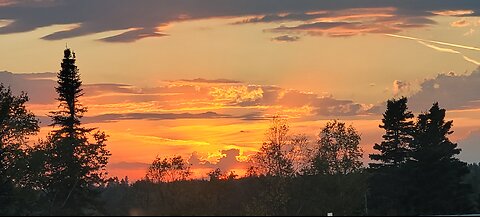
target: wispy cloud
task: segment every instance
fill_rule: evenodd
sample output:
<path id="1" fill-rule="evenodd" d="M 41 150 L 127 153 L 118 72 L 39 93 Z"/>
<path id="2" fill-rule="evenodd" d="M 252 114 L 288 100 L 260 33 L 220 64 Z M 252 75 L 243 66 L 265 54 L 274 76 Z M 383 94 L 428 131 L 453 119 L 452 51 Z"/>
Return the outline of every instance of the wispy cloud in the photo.
<path id="1" fill-rule="evenodd" d="M 465 19 L 460 19 L 462 20 L 455 21 L 451 23 L 451 26 L 454 27 L 466 27 L 471 25 L 472 24 Z"/>
<path id="2" fill-rule="evenodd" d="M 280 36 L 272 38 L 272 41 L 283 42 L 294 42 L 300 40 L 300 37 L 298 36 L 283 35 L 281 36 Z"/>

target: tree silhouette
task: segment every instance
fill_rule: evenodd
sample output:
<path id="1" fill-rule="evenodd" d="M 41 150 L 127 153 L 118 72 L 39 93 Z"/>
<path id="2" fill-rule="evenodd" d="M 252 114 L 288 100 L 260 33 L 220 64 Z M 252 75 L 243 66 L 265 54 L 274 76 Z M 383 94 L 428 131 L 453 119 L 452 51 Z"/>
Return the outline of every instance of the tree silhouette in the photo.
<path id="1" fill-rule="evenodd" d="M 406 97 L 398 99 L 387 100 L 387 108 L 383 116 L 382 123 L 379 127 L 385 130 L 383 137 L 383 141 L 379 144 L 375 144 L 373 148 L 380 153 L 370 154 L 370 158 L 375 162 L 369 164 L 373 174 L 369 180 L 371 199 L 371 208 L 376 210 L 376 214 L 391 215 L 396 215 L 409 214 L 409 210 L 404 207 L 409 201 L 409 196 L 406 189 L 409 183 L 407 172 L 405 166 L 409 156 L 410 148 L 413 139 L 414 125 L 412 118 L 415 116 L 408 109 L 407 103 L 408 101 Z"/>
<path id="2" fill-rule="evenodd" d="M 271 121 L 271 125 L 265 134 L 266 141 L 262 145 L 258 153 L 253 156 L 253 163 L 259 174 L 270 176 L 282 176 L 284 177 L 293 175 L 293 164 L 287 156 L 286 150 L 288 145 L 290 141 L 289 130 L 289 126 L 286 119 L 281 118 L 277 116 L 274 116 Z"/>
<path id="3" fill-rule="evenodd" d="M 456 157 L 461 151 L 456 144 L 451 142 L 448 137 L 454 132 L 451 130 L 453 121 L 445 121 L 446 110 L 439 107 L 438 103 L 435 103 L 428 112 L 419 115 L 416 127 L 416 131 L 412 145 L 412 157 L 408 164 L 413 187 L 410 194 L 415 213 L 421 215 L 466 213 L 472 209 L 472 203 L 468 200 L 470 186 L 463 183 L 463 179 L 469 172 L 467 164 L 461 161 Z"/>
<path id="4" fill-rule="evenodd" d="M 105 169 L 110 154 L 106 147 L 107 136 L 102 132 L 92 132 L 96 129 L 82 127 L 81 118 L 88 109 L 80 104 L 79 99 L 83 94 L 82 85 L 78 68 L 75 64 L 76 60 L 75 52 L 73 54 L 69 48 L 64 51 L 64 58 L 61 64 L 61 69 L 58 75 L 58 85 L 56 89 L 58 96 L 57 100 L 59 101 L 58 111 L 51 112 L 52 126 L 57 127 L 49 135 L 43 146 L 46 157 L 45 170 L 46 179 L 45 188 L 48 193 L 51 205 L 51 211 L 56 214 L 73 212 L 74 213 L 82 213 L 86 210 L 96 210 L 94 201 L 96 194 L 95 188 L 105 183 L 106 170 Z"/>
<path id="5" fill-rule="evenodd" d="M 288 145 L 286 149 L 286 155 L 287 159 L 291 162 L 294 176 L 299 176 L 304 175 L 307 171 L 311 170 L 312 164 L 312 160 L 315 156 L 316 151 L 311 142 L 308 136 L 304 134 L 296 134 L 292 135 Z"/>
<path id="6" fill-rule="evenodd" d="M 211 170 L 211 171 L 207 173 L 208 178 L 209 176 L 209 181 L 218 181 L 221 177 L 222 179 L 223 174 L 220 168 L 216 168 L 215 170 Z"/>
<path id="7" fill-rule="evenodd" d="M 345 123 L 334 120 L 333 122 L 327 122 L 325 126 L 319 134 L 318 147 L 318 151 L 316 156 L 313 161 L 313 174 L 327 174 L 331 175 L 338 174 L 344 175 L 360 171 L 362 167 L 362 163 L 361 159 L 363 155 L 363 152 L 360 146 L 361 137 L 353 126 L 346 127 Z"/>
<path id="8" fill-rule="evenodd" d="M 175 156 L 170 158 L 164 158 L 162 159 L 157 157 L 153 162 L 148 169 L 147 175 L 147 179 L 156 183 L 167 182 L 171 182 L 182 181 L 186 180 L 190 177 L 192 173 L 190 170 L 190 166 L 187 161 L 180 156 Z"/>
<path id="9" fill-rule="evenodd" d="M 23 92 L 18 96 L 14 96 L 9 88 L 7 88 L 0 84 L 0 214 L 14 214 L 12 208 L 7 207 L 12 203 L 14 197 L 13 192 L 15 187 L 20 187 L 25 185 L 26 179 L 29 175 L 27 171 L 28 165 L 28 157 L 26 151 L 26 141 L 28 137 L 37 133 L 39 129 L 38 122 L 33 113 L 26 109 L 25 104 L 28 100 L 28 96 Z"/>
<path id="10" fill-rule="evenodd" d="M 388 100 L 387 105 L 387 109 L 383 116 L 382 123 L 379 127 L 385 130 L 383 137 L 384 140 L 379 144 L 374 144 L 374 149 L 380 152 L 379 154 L 371 154 L 370 157 L 373 160 L 378 162 L 369 164 L 371 168 L 392 167 L 397 167 L 406 162 L 408 156 L 409 146 L 412 140 L 414 125 L 413 121 L 411 119 L 415 116 L 408 109 L 407 103 L 408 101 L 406 97 L 403 97 L 399 99 Z"/>

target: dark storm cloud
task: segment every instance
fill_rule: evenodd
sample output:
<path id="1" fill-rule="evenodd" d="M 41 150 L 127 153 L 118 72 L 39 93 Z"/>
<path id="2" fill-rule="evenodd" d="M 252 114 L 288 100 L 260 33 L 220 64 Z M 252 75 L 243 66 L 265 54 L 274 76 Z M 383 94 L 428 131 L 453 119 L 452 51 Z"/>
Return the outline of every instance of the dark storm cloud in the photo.
<path id="1" fill-rule="evenodd" d="M 405 28 L 421 27 L 435 23 L 429 18 L 435 15 L 479 16 L 480 10 L 480 1 L 470 0 L 343 0 L 240 0 L 174 0 L 101 0 L 84 0 L 80 1 L 70 0 L 28 0 L 26 1 L 3 1 L 0 5 L 0 19 L 13 20 L 10 24 L 0 28 L 0 34 L 5 34 L 32 31 L 37 28 L 60 24 L 75 24 L 75 27 L 46 35 L 43 39 L 56 40 L 115 30 L 122 30 L 126 32 L 100 39 L 109 42 L 129 42 L 148 37 L 157 37 L 166 36 L 161 27 L 174 22 L 212 18 L 253 17 L 243 23 L 290 21 L 299 21 L 306 22 L 323 17 L 335 17 L 357 13 L 355 10 L 391 8 L 389 17 L 377 17 L 359 26 L 368 29 L 367 33 L 381 33 L 398 31 Z M 459 10 L 468 10 L 472 13 L 458 13 Z M 327 34 L 331 36 L 348 35 L 344 33 L 337 34 Z M 309 23 L 303 23 L 297 27 L 303 28 Z M 389 18 L 396 21 L 388 21 Z"/>

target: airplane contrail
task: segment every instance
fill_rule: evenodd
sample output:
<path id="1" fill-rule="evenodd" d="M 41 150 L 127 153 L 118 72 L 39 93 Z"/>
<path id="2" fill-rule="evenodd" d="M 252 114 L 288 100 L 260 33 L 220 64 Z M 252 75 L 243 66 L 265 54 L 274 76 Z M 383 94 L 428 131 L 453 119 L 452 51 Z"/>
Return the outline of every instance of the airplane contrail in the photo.
<path id="1" fill-rule="evenodd" d="M 433 45 L 422 41 L 416 41 L 419 43 L 423 45 L 438 51 L 443 52 L 457 54 L 461 54 L 461 52 L 448 48 L 444 48 Z"/>
<path id="2" fill-rule="evenodd" d="M 474 64 L 480 66 L 480 62 L 466 56 L 462 53 L 459 51 L 453 49 L 440 47 L 434 45 L 432 44 L 437 44 L 454 47 L 459 48 L 467 49 L 476 51 L 480 51 L 480 48 L 449 43 L 437 41 L 423 39 L 412 37 L 399 35 L 391 34 L 384 34 L 387 36 L 405 39 L 412 40 L 417 42 L 425 46 L 433 49 L 437 51 L 461 55 L 464 60 Z"/>
<path id="3" fill-rule="evenodd" d="M 480 66 L 480 62 L 479 62 L 468 57 L 463 55 L 463 58 L 467 61 Z"/>
<path id="4" fill-rule="evenodd" d="M 480 51 L 480 48 L 475 47 L 456 44 L 444 42 L 439 41 L 429 40 L 418 38 L 406 36 L 399 35 L 393 34 L 384 34 L 387 36 L 393 37 L 406 39 L 418 41 L 427 42 L 437 44 L 454 47 L 471 50 L 478 51 Z"/>

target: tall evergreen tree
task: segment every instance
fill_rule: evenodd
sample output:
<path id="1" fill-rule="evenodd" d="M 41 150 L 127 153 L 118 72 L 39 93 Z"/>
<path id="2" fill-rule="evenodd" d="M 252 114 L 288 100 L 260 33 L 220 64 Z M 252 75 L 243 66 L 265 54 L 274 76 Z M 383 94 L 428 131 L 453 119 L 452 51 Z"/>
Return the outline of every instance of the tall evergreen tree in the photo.
<path id="1" fill-rule="evenodd" d="M 438 103 L 435 103 L 427 113 L 419 114 L 416 126 L 416 131 L 412 145 L 412 157 L 408 166 L 410 168 L 413 188 L 411 194 L 411 198 L 415 213 L 424 215 L 439 214 L 462 214 L 472 210 L 472 205 L 469 199 L 469 194 L 470 186 L 463 183 L 464 176 L 468 174 L 469 170 L 466 163 L 462 162 L 456 157 L 461 151 L 456 144 L 450 141 L 448 137 L 454 132 L 451 130 L 453 121 L 445 121 L 446 110 L 439 107 Z"/>
<path id="2" fill-rule="evenodd" d="M 48 159 L 45 166 L 48 183 L 45 183 L 45 187 L 48 192 L 51 206 L 49 211 L 53 214 L 62 214 L 72 212 L 77 214 L 95 210 L 94 204 L 96 193 L 94 189 L 100 185 L 104 184 L 106 172 L 105 169 L 110 154 L 105 145 L 107 137 L 104 132 L 92 132 L 96 129 L 82 127 L 81 120 L 87 109 L 80 104 L 79 99 L 83 94 L 82 85 L 78 68 L 75 64 L 76 59 L 75 54 L 69 49 L 64 50 L 64 58 L 61 64 L 61 69 L 58 75 L 58 85 L 55 90 L 58 94 L 59 107 L 58 111 L 51 112 L 52 124 L 56 128 L 49 136 L 45 144 L 45 152 Z M 93 143 L 89 141 L 93 139 Z"/>
<path id="3" fill-rule="evenodd" d="M 369 164 L 373 173 L 370 179 L 369 184 L 371 199 L 371 206 L 377 214 L 387 214 L 394 215 L 409 214 L 409 210 L 405 210 L 405 206 L 408 202 L 408 196 L 406 192 L 406 187 L 408 182 L 408 176 L 406 175 L 405 164 L 408 160 L 410 149 L 410 145 L 413 141 L 414 123 L 411 119 L 415 116 L 408 109 L 407 102 L 407 98 L 403 97 L 402 98 L 389 100 L 387 103 L 387 109 L 383 116 L 382 123 L 379 127 L 385 130 L 383 137 L 383 141 L 379 144 L 375 144 L 373 148 L 380 153 L 371 154 L 370 157 L 374 162 Z"/>
<path id="4" fill-rule="evenodd" d="M 385 134 L 382 136 L 384 140 L 379 144 L 374 144 L 374 149 L 381 153 L 375 154 L 371 154 L 370 158 L 377 162 L 369 164 L 371 168 L 390 167 L 397 167 L 406 162 L 408 156 L 409 146 L 412 141 L 412 137 L 414 126 L 412 119 L 414 116 L 412 112 L 408 110 L 407 102 L 409 102 L 405 96 L 399 99 L 388 100 L 387 105 L 387 109 L 383 116 L 382 123 L 379 127 L 385 130 Z"/>

